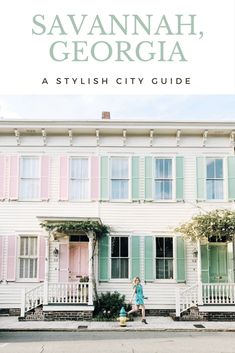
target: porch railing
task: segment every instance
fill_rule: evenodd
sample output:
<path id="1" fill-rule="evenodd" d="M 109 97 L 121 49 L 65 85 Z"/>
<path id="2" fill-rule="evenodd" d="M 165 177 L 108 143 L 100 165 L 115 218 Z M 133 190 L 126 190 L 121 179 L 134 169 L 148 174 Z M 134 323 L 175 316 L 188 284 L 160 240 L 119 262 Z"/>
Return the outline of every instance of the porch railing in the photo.
<path id="1" fill-rule="evenodd" d="M 43 304 L 44 294 L 44 284 L 42 284 L 28 291 L 22 290 L 21 310 L 21 316 L 24 317 L 25 313 L 26 312 L 33 309 L 42 304 Z"/>
<path id="2" fill-rule="evenodd" d="M 194 285 L 185 289 L 177 288 L 176 293 L 176 316 L 179 317 L 181 313 L 198 304 L 198 284 Z"/>
<path id="3" fill-rule="evenodd" d="M 89 287 L 92 283 L 49 283 L 48 294 L 48 303 L 51 304 L 88 304 L 89 302 Z"/>
<path id="4" fill-rule="evenodd" d="M 207 305 L 230 304 L 232 305 L 235 304 L 235 283 L 215 283 L 205 284 L 206 283 L 202 284 L 202 292 L 203 304 Z"/>

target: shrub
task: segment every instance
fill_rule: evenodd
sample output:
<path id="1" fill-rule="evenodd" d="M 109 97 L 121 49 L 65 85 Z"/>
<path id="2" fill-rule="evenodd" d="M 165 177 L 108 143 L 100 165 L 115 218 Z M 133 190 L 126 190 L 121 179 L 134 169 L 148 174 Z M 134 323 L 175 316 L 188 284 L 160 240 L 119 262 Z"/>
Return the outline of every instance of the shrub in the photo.
<path id="1" fill-rule="evenodd" d="M 121 307 L 124 307 L 126 311 L 130 310 L 130 306 L 125 303 L 125 296 L 116 291 L 112 293 L 111 292 L 101 293 L 98 298 L 98 300 L 94 302 L 95 308 L 94 313 L 94 317 L 98 319 L 105 320 L 110 320 L 119 317 L 119 314 Z"/>

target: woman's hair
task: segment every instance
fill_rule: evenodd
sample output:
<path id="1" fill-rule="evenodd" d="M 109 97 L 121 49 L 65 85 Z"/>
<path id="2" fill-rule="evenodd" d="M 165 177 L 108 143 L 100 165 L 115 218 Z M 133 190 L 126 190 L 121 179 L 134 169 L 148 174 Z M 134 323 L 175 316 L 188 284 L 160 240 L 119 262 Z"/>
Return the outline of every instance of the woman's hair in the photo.
<path id="1" fill-rule="evenodd" d="M 137 276 L 133 278 L 132 283 L 135 284 L 137 280 L 140 282 L 140 278 Z"/>

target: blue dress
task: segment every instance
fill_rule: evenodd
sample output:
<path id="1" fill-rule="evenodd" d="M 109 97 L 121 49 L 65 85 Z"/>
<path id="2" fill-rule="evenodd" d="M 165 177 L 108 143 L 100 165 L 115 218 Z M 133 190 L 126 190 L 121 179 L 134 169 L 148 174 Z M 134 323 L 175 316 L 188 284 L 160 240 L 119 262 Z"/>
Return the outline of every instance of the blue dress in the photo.
<path id="1" fill-rule="evenodd" d="M 144 300 L 143 289 L 141 284 L 138 284 L 134 286 L 135 292 L 136 290 L 135 301 L 136 305 L 142 305 L 144 304 Z"/>

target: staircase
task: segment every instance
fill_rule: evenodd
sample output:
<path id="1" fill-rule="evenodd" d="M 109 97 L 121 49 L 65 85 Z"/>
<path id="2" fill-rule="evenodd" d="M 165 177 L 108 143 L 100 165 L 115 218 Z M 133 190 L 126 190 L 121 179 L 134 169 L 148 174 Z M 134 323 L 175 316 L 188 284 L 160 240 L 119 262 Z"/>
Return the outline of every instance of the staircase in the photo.
<path id="1" fill-rule="evenodd" d="M 24 317 L 26 312 L 27 312 L 34 309 L 43 304 L 44 286 L 44 284 L 40 284 L 40 285 L 26 292 L 24 289 L 22 292 L 22 296 L 21 313 L 21 317 Z"/>
<path id="2" fill-rule="evenodd" d="M 192 286 L 185 289 L 179 288 L 177 288 L 176 295 L 176 317 L 180 317 L 182 313 L 188 310 L 193 307 L 196 307 L 198 304 L 198 284 L 196 284 Z"/>

